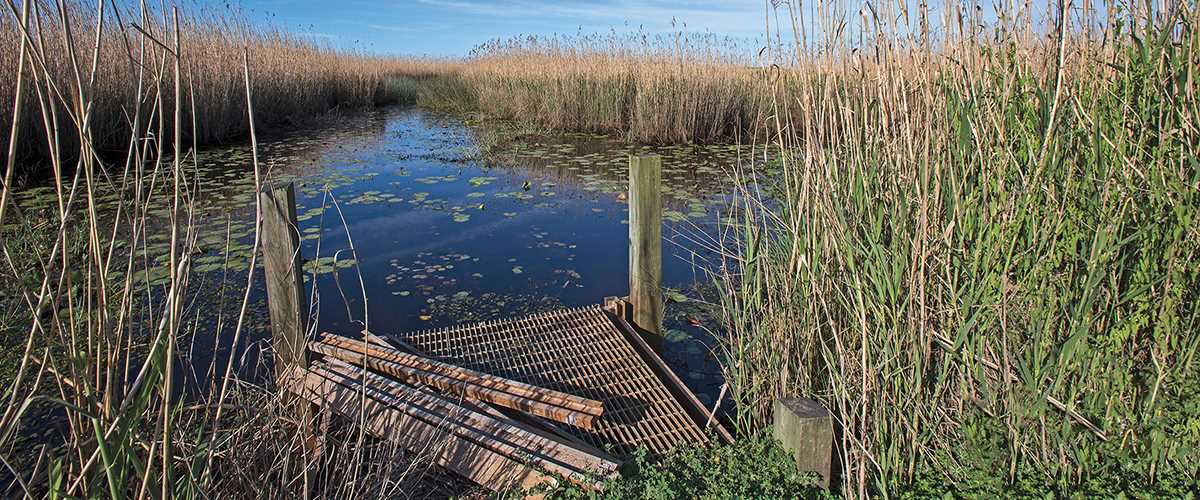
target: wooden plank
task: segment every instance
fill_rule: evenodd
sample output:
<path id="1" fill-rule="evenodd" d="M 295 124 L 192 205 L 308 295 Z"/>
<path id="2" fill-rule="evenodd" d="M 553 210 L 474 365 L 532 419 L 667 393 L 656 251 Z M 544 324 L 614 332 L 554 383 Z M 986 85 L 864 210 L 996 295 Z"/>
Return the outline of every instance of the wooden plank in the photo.
<path id="1" fill-rule="evenodd" d="M 297 228 L 294 185 L 290 183 L 279 187 L 266 189 L 259 193 L 259 201 L 263 215 L 261 235 L 267 298 L 275 358 L 275 372 L 277 377 L 285 373 L 293 366 L 307 367 L 305 312 L 300 253 L 300 236 Z"/>
<path id="2" fill-rule="evenodd" d="M 409 415 L 372 397 L 363 397 L 366 387 L 359 384 L 346 386 L 344 377 L 315 365 L 309 370 L 294 367 L 284 375 L 284 386 L 304 398 L 360 423 L 370 434 L 390 441 L 416 453 L 431 453 L 439 464 L 493 491 L 501 492 L 516 487 L 526 490 L 543 485 L 552 486 L 558 483 L 556 479 L 514 459 L 497 453 L 470 440 L 458 438 L 448 430 Z"/>
<path id="3" fill-rule="evenodd" d="M 598 401 L 497 376 L 476 371 L 379 345 L 325 333 L 317 341 L 321 343 L 348 350 L 360 354 L 368 354 L 373 357 L 454 380 L 556 406 L 594 416 L 603 415 L 603 404 Z"/>
<path id="4" fill-rule="evenodd" d="M 588 484 L 586 471 L 552 459 L 536 450 L 524 447 L 504 439 L 505 426 L 481 421 L 474 412 L 439 398 L 428 392 L 385 379 L 355 367 L 341 363 L 320 367 L 340 377 L 339 383 L 352 385 L 361 384 L 366 395 L 402 411 L 412 417 L 446 430 L 458 438 L 465 439 L 499 454 L 563 477 L 583 486 L 594 488 L 596 484 Z"/>
<path id="5" fill-rule="evenodd" d="M 611 463 L 616 467 L 620 467 L 620 462 L 607 453 L 582 440 L 570 432 L 544 419 L 508 409 L 508 413 L 493 405 L 474 398 L 465 397 L 456 402 L 477 412 L 490 416 L 525 432 L 531 433 L 566 447 Z M 410 344 L 392 336 L 384 337 L 365 331 L 363 336 L 368 342 L 383 347 L 403 350 L 420 356 L 427 357 L 423 352 Z"/>
<path id="6" fill-rule="evenodd" d="M 369 333 L 369 337 L 377 338 L 375 342 L 360 341 L 326 333 L 318 340 L 360 353 L 369 351 L 374 356 L 407 366 L 473 384 L 589 414 L 595 416 L 602 415 L 604 410 L 602 402 L 474 370 L 439 361 L 417 354 L 406 352 L 390 347 L 387 342 Z"/>
<path id="7" fill-rule="evenodd" d="M 629 265 L 630 299 L 633 310 L 633 322 L 639 328 L 655 336 L 660 336 L 663 316 L 661 291 L 662 273 L 662 211 L 661 188 L 661 159 L 658 155 L 635 156 L 629 156 L 629 235 L 630 261 Z"/>
<path id="8" fill-rule="evenodd" d="M 410 415 L 436 425 L 444 426 L 456 434 L 475 441 L 507 456 L 530 461 L 541 467 L 567 477 L 584 486 L 592 487 L 596 484 L 585 481 L 588 476 L 602 477 L 614 473 L 619 465 L 614 461 L 548 439 L 476 410 L 469 405 L 369 372 L 342 362 L 334 362 L 322 367 L 343 376 L 346 380 L 364 384 L 372 397 L 401 409 Z"/>
<path id="9" fill-rule="evenodd" d="M 320 342 L 310 343 L 310 349 L 314 352 L 346 362 L 356 366 L 363 366 L 410 383 L 421 383 L 460 396 L 468 396 L 583 428 L 592 429 L 594 416 L 534 400 L 524 398 L 500 391 L 468 383 L 406 366 L 375 356 L 369 351 L 365 354 Z"/>
<path id="10" fill-rule="evenodd" d="M 457 403 L 472 409 L 477 412 L 494 418 L 524 432 L 540 437 L 572 451 L 605 463 L 601 470 L 606 470 L 611 465 L 614 471 L 623 463 L 618 459 L 582 440 L 563 428 L 545 419 L 509 409 L 506 412 L 500 408 L 482 401 L 464 398 Z"/>

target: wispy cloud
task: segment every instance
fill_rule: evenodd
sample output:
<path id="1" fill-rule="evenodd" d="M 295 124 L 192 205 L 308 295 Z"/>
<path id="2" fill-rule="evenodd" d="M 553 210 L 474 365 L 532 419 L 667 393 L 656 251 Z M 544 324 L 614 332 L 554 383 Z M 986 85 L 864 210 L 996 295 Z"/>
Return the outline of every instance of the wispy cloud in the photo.
<path id="1" fill-rule="evenodd" d="M 366 27 L 377 30 L 394 32 L 407 33 L 418 31 L 418 29 L 410 26 L 384 25 L 380 24 L 367 24 Z"/>
<path id="2" fill-rule="evenodd" d="M 717 1 L 688 2 L 684 1 L 624 0 L 561 3 L 542 0 L 501 0 L 493 2 L 470 0 L 416 0 L 421 4 L 442 9 L 453 10 L 465 15 L 504 18 L 532 18 L 583 21 L 593 25 L 597 23 L 638 25 L 652 30 L 681 29 L 686 25 L 689 30 L 705 30 L 728 33 L 749 33 L 758 31 L 762 23 L 762 4 L 755 0 Z"/>
<path id="3" fill-rule="evenodd" d="M 406 53 L 466 54 L 474 47 L 489 40 L 525 35 L 549 36 L 554 34 L 601 33 L 613 29 L 619 32 L 642 31 L 656 35 L 680 31 L 695 33 L 705 32 L 745 40 L 761 39 L 763 19 L 763 0 L 401 0 L 343 0 L 339 2 L 324 0 L 239 0 L 266 23 L 281 22 L 295 27 L 303 37 L 357 49 L 365 45 L 382 52 Z"/>

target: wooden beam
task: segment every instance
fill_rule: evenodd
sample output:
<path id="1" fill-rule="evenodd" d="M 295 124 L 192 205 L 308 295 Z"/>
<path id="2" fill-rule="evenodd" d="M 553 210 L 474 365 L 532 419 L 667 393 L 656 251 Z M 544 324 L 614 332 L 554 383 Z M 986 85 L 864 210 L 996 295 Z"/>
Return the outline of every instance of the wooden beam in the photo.
<path id="1" fill-rule="evenodd" d="M 375 358 L 461 382 L 560 407 L 591 416 L 599 416 L 603 414 L 603 406 L 602 402 L 477 371 L 394 349 L 381 345 L 330 334 L 324 333 L 318 338 L 318 343 L 347 350 L 359 354 L 366 354 Z"/>
<path id="2" fill-rule="evenodd" d="M 341 362 L 333 362 L 324 368 L 341 374 L 358 383 L 364 383 L 372 396 L 403 409 L 408 414 L 450 429 L 456 434 L 479 442 L 496 451 L 511 457 L 531 460 L 537 465 L 587 486 L 593 485 L 586 480 L 587 476 L 600 477 L 614 473 L 619 465 L 613 460 L 551 440 L 511 424 L 507 419 L 503 420 L 478 411 L 471 405 L 416 387 L 404 384 Z"/>
<path id="3" fill-rule="evenodd" d="M 263 216 L 261 232 L 262 247 L 268 306 L 275 357 L 275 373 L 282 376 L 291 366 L 307 366 L 306 352 L 304 301 L 300 254 L 299 250 L 300 238 L 297 226 L 294 185 L 289 183 L 279 187 L 266 189 L 259 193 L 259 200 Z"/>
<path id="4" fill-rule="evenodd" d="M 611 469 L 614 475 L 623 462 L 572 434 L 563 428 L 545 419 L 509 409 L 507 412 L 496 406 L 486 402 L 470 398 L 460 398 L 454 402 L 476 412 L 495 419 L 523 432 L 548 441 L 580 455 L 596 461 L 600 464 L 591 470 L 607 471 Z"/>
<path id="5" fill-rule="evenodd" d="M 380 357 L 371 352 L 358 352 L 321 342 L 312 342 L 309 348 L 314 352 L 334 358 L 355 366 L 362 366 L 409 383 L 418 383 L 427 385 L 458 396 L 468 396 L 590 430 L 592 426 L 594 417 L 588 414 L 511 394 L 498 390 L 473 384 L 406 366 Z"/>
<path id="6" fill-rule="evenodd" d="M 661 159 L 658 155 L 631 156 L 629 158 L 629 233 L 630 259 L 629 268 L 630 290 L 629 295 L 633 310 L 633 322 L 640 329 L 655 336 L 660 336 L 663 315 L 661 290 L 662 282 L 662 211 L 661 188 Z"/>
<path id="7" fill-rule="evenodd" d="M 430 453 L 442 465 L 485 487 L 498 492 L 517 486 L 524 490 L 543 485 L 555 485 L 556 480 L 517 460 L 497 453 L 469 440 L 457 438 L 447 429 L 410 416 L 402 411 L 372 397 L 364 397 L 365 386 L 358 384 L 345 385 L 345 377 L 317 366 L 307 370 L 296 367 L 285 374 L 285 387 L 314 403 L 321 405 L 362 425 L 372 435 L 385 439 L 416 453 Z"/>

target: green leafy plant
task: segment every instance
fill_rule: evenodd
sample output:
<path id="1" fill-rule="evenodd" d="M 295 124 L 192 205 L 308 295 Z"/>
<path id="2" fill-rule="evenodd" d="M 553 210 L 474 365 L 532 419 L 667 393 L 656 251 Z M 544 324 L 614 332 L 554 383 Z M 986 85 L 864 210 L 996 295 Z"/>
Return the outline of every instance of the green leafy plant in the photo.
<path id="1" fill-rule="evenodd" d="M 644 450 L 640 450 L 621 468 L 621 477 L 605 482 L 603 492 L 585 492 L 576 488 L 568 487 L 548 492 L 547 498 L 632 498 L 655 499 L 696 498 L 714 499 L 753 498 L 818 498 L 827 494 L 815 486 L 815 475 L 797 473 L 794 459 L 766 434 L 747 437 L 729 445 L 723 444 L 682 448 L 667 456 L 651 459 Z"/>

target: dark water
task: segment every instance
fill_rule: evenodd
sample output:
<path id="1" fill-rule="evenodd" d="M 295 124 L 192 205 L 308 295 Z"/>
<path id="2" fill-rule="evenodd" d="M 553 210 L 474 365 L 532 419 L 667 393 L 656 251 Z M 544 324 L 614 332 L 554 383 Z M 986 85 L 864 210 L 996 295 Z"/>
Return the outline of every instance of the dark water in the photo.
<path id="1" fill-rule="evenodd" d="M 705 329 L 715 327 L 694 298 L 709 281 L 698 268 L 713 258 L 703 247 L 712 239 L 718 210 L 725 203 L 723 169 L 734 162 L 737 151 L 730 147 L 639 148 L 610 137 L 580 134 L 528 135 L 499 124 L 476 123 L 401 107 L 346 117 L 339 124 L 262 143 L 259 156 L 272 182 L 295 181 L 308 287 L 316 286 L 314 306 L 320 330 L 356 336 L 365 327 L 376 332 L 403 332 L 601 302 L 604 297 L 628 293 L 627 154 L 653 152 L 664 156 L 664 283 L 670 288 L 663 358 L 709 406 L 722 382 L 714 344 Z M 201 326 L 188 343 L 198 380 L 210 380 L 213 372 L 206 367 L 236 351 L 241 372 L 254 372 L 256 353 L 268 341 L 261 285 L 253 293 L 248 331 L 234 350 L 230 336 L 252 250 L 253 186 L 247 146 L 202 151 L 196 172 L 202 228 L 192 279 L 198 300 L 188 310 L 197 314 Z M 138 272 L 140 282 L 159 283 L 167 276 L 163 263 L 155 261 Z M 152 252 L 164 249 L 165 236 L 151 233 L 147 239 Z M 21 197 L 26 205 L 39 203 L 36 191 Z M 480 144 L 496 144 L 483 160 Z"/>
<path id="2" fill-rule="evenodd" d="M 304 255 L 319 258 L 308 269 L 327 272 L 318 276 L 320 325 L 331 332 L 359 332 L 364 324 L 373 331 L 406 331 L 509 316 L 555 308 L 599 303 L 603 297 L 628 293 L 627 153 L 647 152 L 608 138 L 581 135 L 542 137 L 513 144 L 496 154 L 504 163 L 492 166 L 472 155 L 477 135 L 493 132 L 464 125 L 462 121 L 409 109 L 380 116 L 377 133 L 327 150 L 319 161 L 324 171 L 300 179 L 299 213 L 311 216 L 299 224 L 310 239 L 304 242 Z M 707 278 L 696 269 L 697 239 L 712 222 L 721 197 L 719 167 L 731 150 L 676 148 L 653 151 L 663 154 L 669 218 L 664 228 L 664 281 L 667 287 L 689 289 Z M 708 337 L 690 324 L 685 302 L 671 308 L 671 332 L 662 352 L 677 372 L 698 392 L 713 396 L 721 380 Z M 328 258 L 354 258 L 348 251 L 352 239 L 363 286 L 354 267 L 340 267 Z M 335 198 L 341 208 L 340 216 L 332 205 Z M 363 287 L 368 306 L 363 313 Z M 349 237 L 341 219 L 348 221 Z"/>

